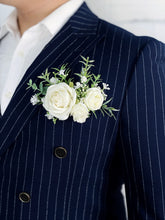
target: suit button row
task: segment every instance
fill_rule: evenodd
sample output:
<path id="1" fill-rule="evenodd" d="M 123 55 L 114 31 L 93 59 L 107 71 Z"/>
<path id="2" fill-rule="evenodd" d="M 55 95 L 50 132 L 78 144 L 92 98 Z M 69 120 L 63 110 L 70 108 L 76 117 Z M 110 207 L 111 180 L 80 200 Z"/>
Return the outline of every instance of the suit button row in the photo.
<path id="1" fill-rule="evenodd" d="M 66 157 L 67 155 L 67 150 L 65 148 L 61 147 L 57 147 L 56 149 L 55 147 L 54 154 L 56 157 L 61 159 Z M 29 194 L 25 192 L 21 192 L 19 195 L 19 200 L 24 203 L 29 203 L 31 199 L 31 198 Z"/>

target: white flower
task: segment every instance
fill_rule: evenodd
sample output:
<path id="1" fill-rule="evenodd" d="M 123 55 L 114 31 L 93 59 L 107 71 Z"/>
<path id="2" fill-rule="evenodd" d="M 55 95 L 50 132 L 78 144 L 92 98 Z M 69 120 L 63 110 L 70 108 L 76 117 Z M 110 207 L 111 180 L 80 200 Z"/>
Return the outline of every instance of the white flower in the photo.
<path id="1" fill-rule="evenodd" d="M 60 70 L 59 73 L 59 75 L 65 75 L 65 70 Z"/>
<path id="2" fill-rule="evenodd" d="M 59 119 L 60 120 L 66 120 L 69 116 L 70 113 L 73 106 L 76 102 L 76 90 L 70 87 L 65 83 L 60 83 L 58 84 L 53 85 L 49 87 L 48 87 L 45 98 L 44 97 L 43 103 L 43 107 L 53 116 Z"/>
<path id="3" fill-rule="evenodd" d="M 102 91 L 104 98 L 104 100 L 106 100 L 108 95 L 106 94 Z"/>
<path id="4" fill-rule="evenodd" d="M 103 89 L 106 90 L 110 90 L 109 85 L 110 84 L 103 83 Z"/>
<path id="5" fill-rule="evenodd" d="M 74 105 L 72 109 L 71 114 L 73 116 L 73 120 L 76 122 L 80 123 L 84 123 L 89 116 L 89 111 L 85 104 L 84 104 L 80 102 L 80 103 Z"/>
<path id="6" fill-rule="evenodd" d="M 82 84 L 80 82 L 76 82 L 76 86 L 73 88 L 78 89 L 82 87 Z"/>
<path id="7" fill-rule="evenodd" d="M 82 76 L 81 79 L 81 83 L 85 83 L 87 80 L 86 76 Z"/>
<path id="8" fill-rule="evenodd" d="M 50 80 L 51 83 L 53 84 L 57 84 L 58 83 L 58 79 L 54 77 L 53 76 Z"/>
<path id="9" fill-rule="evenodd" d="M 103 104 L 104 98 L 104 97 L 100 89 L 98 88 L 91 88 L 87 90 L 87 94 L 84 100 L 84 102 L 88 108 L 89 110 L 94 111 L 99 110 Z"/>
<path id="10" fill-rule="evenodd" d="M 39 100 L 36 94 L 32 96 L 30 100 L 30 102 L 33 104 L 31 105 L 35 105 L 39 103 Z"/>
<path id="11" fill-rule="evenodd" d="M 53 119 L 54 116 L 50 114 L 47 113 L 45 116 L 50 120 Z"/>

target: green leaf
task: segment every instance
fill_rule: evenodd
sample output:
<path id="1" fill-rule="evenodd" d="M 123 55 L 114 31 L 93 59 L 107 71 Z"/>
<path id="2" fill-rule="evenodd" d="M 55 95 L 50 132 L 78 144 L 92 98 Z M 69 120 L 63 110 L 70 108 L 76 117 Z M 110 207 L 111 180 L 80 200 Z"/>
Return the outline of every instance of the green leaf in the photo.
<path id="1" fill-rule="evenodd" d="M 73 82 L 69 82 L 69 85 L 72 89 L 74 86 Z"/>
<path id="2" fill-rule="evenodd" d="M 57 118 L 53 118 L 53 123 L 56 124 L 57 120 Z"/>
<path id="3" fill-rule="evenodd" d="M 102 104 L 105 105 L 106 105 L 111 102 L 113 98 L 111 98 L 104 103 Z"/>
<path id="4" fill-rule="evenodd" d="M 28 89 L 32 87 L 32 81 L 31 78 L 27 84 L 28 85 L 27 89 Z"/>
<path id="5" fill-rule="evenodd" d="M 118 109 L 114 109 L 116 108 L 111 107 L 111 110 L 116 112 L 121 110 Z"/>
<path id="6" fill-rule="evenodd" d="M 96 111 L 92 111 L 92 112 L 94 115 L 97 120 L 97 116 L 95 112 Z"/>
<path id="7" fill-rule="evenodd" d="M 37 85 L 34 83 L 33 82 L 32 89 L 36 91 L 37 89 Z"/>
<path id="8" fill-rule="evenodd" d="M 42 94 L 43 91 L 43 84 L 42 81 L 39 85 L 39 88 Z"/>

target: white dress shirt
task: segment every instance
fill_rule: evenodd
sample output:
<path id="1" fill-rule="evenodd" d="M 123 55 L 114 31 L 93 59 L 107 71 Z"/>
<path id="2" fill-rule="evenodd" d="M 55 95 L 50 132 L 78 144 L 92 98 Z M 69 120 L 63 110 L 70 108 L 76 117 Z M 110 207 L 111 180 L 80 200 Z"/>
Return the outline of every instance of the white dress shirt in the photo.
<path id="1" fill-rule="evenodd" d="M 47 43 L 54 37 L 69 19 L 73 15 L 83 2 L 83 0 L 70 0 L 57 9 L 40 22 L 27 30 L 24 33 L 21 38 L 18 28 L 17 21 L 17 12 L 15 9 L 10 15 L 2 26 L 0 30 L 0 91 L 0 96 L 1 114 L 3 115 L 17 87 L 25 73 L 28 68 L 39 54 Z"/>

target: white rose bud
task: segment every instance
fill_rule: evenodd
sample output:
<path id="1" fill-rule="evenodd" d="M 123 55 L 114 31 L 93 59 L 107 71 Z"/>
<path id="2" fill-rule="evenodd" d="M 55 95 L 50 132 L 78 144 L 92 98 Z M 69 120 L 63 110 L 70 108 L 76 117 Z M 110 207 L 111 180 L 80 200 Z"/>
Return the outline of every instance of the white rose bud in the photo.
<path id="1" fill-rule="evenodd" d="M 76 102 L 76 90 L 70 87 L 65 83 L 60 83 L 58 84 L 53 85 L 49 87 L 48 87 L 45 98 L 44 97 L 43 103 L 43 107 L 53 116 L 59 119 L 60 120 L 65 120 L 68 118 L 72 108 Z"/>
<path id="2" fill-rule="evenodd" d="M 89 111 L 85 104 L 84 104 L 80 102 L 80 103 L 74 105 L 72 109 L 71 114 L 73 116 L 73 120 L 76 122 L 80 123 L 84 123 L 89 116 Z"/>
<path id="3" fill-rule="evenodd" d="M 57 84 L 58 83 L 58 79 L 54 77 L 53 76 L 50 80 L 51 83 L 53 84 Z"/>
<path id="4" fill-rule="evenodd" d="M 98 88 L 91 88 L 87 90 L 87 94 L 84 100 L 84 102 L 88 108 L 89 110 L 94 111 L 99 110 L 103 104 L 104 98 L 104 97 L 100 89 Z"/>

